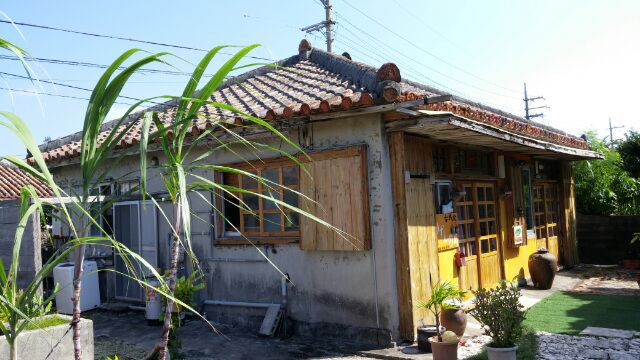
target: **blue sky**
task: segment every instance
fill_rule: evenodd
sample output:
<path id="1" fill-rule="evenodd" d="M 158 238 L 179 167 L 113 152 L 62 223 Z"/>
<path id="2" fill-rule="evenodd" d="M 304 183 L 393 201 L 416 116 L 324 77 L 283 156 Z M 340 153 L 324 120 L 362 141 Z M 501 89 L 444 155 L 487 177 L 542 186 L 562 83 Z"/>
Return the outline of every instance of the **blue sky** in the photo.
<path id="1" fill-rule="evenodd" d="M 530 95 L 544 95 L 550 108 L 542 122 L 577 135 L 591 129 L 607 136 L 608 117 L 612 117 L 614 125 L 626 127 L 615 131 L 614 137 L 619 138 L 631 127 L 640 128 L 635 109 L 640 59 L 640 1 L 490 1 L 333 0 L 336 22 L 334 51 L 348 51 L 354 59 L 377 66 L 387 61 L 396 62 L 404 77 L 419 81 L 517 114 L 523 115 L 522 86 L 527 81 Z M 24 1 L 4 3 L 0 9 L 15 21 L 201 48 L 225 44 L 263 44 L 253 55 L 273 59 L 280 59 L 295 54 L 300 40 L 305 36 L 298 28 L 323 20 L 325 12 L 317 0 L 230 1 L 171 2 L 167 1 L 116 1 L 100 2 L 78 1 Z M 0 37 L 13 41 L 30 52 L 33 57 L 107 64 L 127 49 L 137 47 L 154 52 L 167 50 L 194 64 L 203 54 L 199 52 L 22 27 L 23 39 L 11 25 L 0 24 Z M 81 129 L 86 101 L 0 90 L 0 109 L 15 112 L 29 125 L 37 141 L 63 136 Z M 133 77 L 122 94 L 136 98 L 179 93 L 187 77 L 158 74 L 147 74 Z M 41 63 L 33 65 L 40 78 L 91 89 L 101 73 L 99 69 Z M 26 81 L 6 76 L 0 87 L 88 98 L 91 93 L 42 83 L 42 90 Z M 24 147 L 5 130 L 0 130 L 0 154 L 24 155 Z M 23 71 L 15 61 L 0 59 L 0 71 L 22 75 Z M 176 58 L 168 60 L 184 71 L 190 71 L 193 65 Z M 324 47 L 324 39 L 318 34 L 306 35 L 315 47 Z M 123 113 L 128 106 L 120 104 L 113 109 L 113 116 Z"/>

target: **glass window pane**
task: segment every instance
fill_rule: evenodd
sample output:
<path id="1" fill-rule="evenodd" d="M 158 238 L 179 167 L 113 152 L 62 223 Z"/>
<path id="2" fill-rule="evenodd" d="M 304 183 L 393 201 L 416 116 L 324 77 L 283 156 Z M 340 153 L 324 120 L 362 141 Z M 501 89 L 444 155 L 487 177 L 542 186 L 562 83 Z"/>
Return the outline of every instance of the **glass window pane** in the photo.
<path id="1" fill-rule="evenodd" d="M 473 211 L 473 207 L 472 205 L 468 205 L 466 206 L 467 210 L 467 219 L 472 219 L 474 218 Z"/>
<path id="2" fill-rule="evenodd" d="M 242 188 L 247 189 L 257 189 L 258 185 L 258 184 L 257 180 L 251 177 L 244 175 L 242 177 Z"/>
<path id="3" fill-rule="evenodd" d="M 263 219 L 263 223 L 264 231 L 267 232 L 280 232 L 281 230 L 280 223 L 281 217 L 281 213 L 265 213 Z"/>
<path id="4" fill-rule="evenodd" d="M 275 183 L 278 184 L 280 183 L 279 176 L 279 169 L 277 168 L 272 168 L 270 169 L 266 169 L 262 171 L 262 177 L 267 180 Z M 275 186 L 272 184 L 270 184 L 270 186 Z"/>
<path id="5" fill-rule="evenodd" d="M 484 201 L 485 199 L 485 197 L 484 188 L 480 187 L 478 187 L 477 190 L 477 201 Z"/>
<path id="6" fill-rule="evenodd" d="M 497 243 L 496 238 L 492 238 L 490 239 L 489 240 L 489 248 L 491 252 L 497 251 Z"/>
<path id="7" fill-rule="evenodd" d="M 488 239 L 485 239 L 481 240 L 481 253 L 483 254 L 488 252 L 489 247 L 488 243 Z"/>
<path id="8" fill-rule="evenodd" d="M 487 187 L 486 190 L 486 199 L 489 201 L 494 200 L 493 193 L 493 188 L 491 187 Z"/>
<path id="9" fill-rule="evenodd" d="M 472 194 L 473 188 L 470 186 L 465 186 L 464 188 L 465 194 L 464 201 L 469 202 L 473 201 L 472 200 Z"/>
<path id="10" fill-rule="evenodd" d="M 489 221 L 488 224 L 489 230 L 488 228 L 489 234 L 496 234 L 495 223 L 494 221 Z"/>
<path id="11" fill-rule="evenodd" d="M 466 256 L 467 256 L 466 243 L 460 243 L 459 246 L 459 252 L 460 252 Z"/>
<path id="12" fill-rule="evenodd" d="M 298 207 L 298 205 L 299 195 L 291 191 L 285 189 L 284 194 L 284 202 L 292 206 L 297 207 Z"/>
<path id="13" fill-rule="evenodd" d="M 257 195 L 253 194 L 243 193 L 242 196 L 242 201 L 243 199 L 245 205 L 243 206 L 247 206 L 252 210 L 258 210 L 259 208 L 259 198 Z"/>
<path id="14" fill-rule="evenodd" d="M 486 209 L 485 205 L 481 205 L 483 204 L 479 205 L 478 206 L 479 214 L 479 218 L 486 218 Z"/>
<path id="15" fill-rule="evenodd" d="M 285 227 L 285 231 L 295 231 L 299 230 L 299 214 L 297 213 L 291 213 L 287 212 L 285 218 L 284 217 Z"/>
<path id="16" fill-rule="evenodd" d="M 476 236 L 475 231 L 475 229 L 474 224 L 467 224 L 467 229 L 468 237 L 472 237 L 471 238 Z"/>
<path id="17" fill-rule="evenodd" d="M 286 167 L 282 169 L 283 181 L 283 185 L 287 186 L 292 185 L 296 185 L 299 183 L 298 176 L 298 168 L 296 167 Z"/>
<path id="18" fill-rule="evenodd" d="M 489 234 L 488 231 L 487 223 L 485 222 L 481 222 L 480 225 L 480 236 L 488 235 Z"/>
<path id="19" fill-rule="evenodd" d="M 271 210 L 276 209 L 278 208 L 276 203 L 272 201 L 265 198 L 262 198 L 263 206 L 263 210 Z M 264 196 L 266 197 L 270 197 L 275 199 L 280 200 L 280 193 L 272 189 L 269 190 L 265 191 Z"/>
<path id="20" fill-rule="evenodd" d="M 458 220 L 464 220 L 466 219 L 464 211 L 464 207 L 458 207 L 457 206 L 456 211 L 458 218 Z"/>
<path id="21" fill-rule="evenodd" d="M 260 230 L 259 223 L 257 215 L 253 214 L 243 214 L 244 227 L 244 231 L 251 232 L 257 232 Z"/>
<path id="22" fill-rule="evenodd" d="M 492 204 L 488 204 L 487 207 L 487 217 L 491 218 L 495 217 L 494 209 L 494 205 Z"/>
<path id="23" fill-rule="evenodd" d="M 468 248 L 469 252 L 468 256 L 473 256 L 477 255 L 477 242 L 475 241 L 471 241 L 469 242 L 468 243 Z"/>

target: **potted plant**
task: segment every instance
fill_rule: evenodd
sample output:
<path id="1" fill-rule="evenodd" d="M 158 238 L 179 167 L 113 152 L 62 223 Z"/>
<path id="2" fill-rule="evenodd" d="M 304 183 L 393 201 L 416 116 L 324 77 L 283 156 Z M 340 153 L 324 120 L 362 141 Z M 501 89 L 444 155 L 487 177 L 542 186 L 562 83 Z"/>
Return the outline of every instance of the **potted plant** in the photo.
<path id="1" fill-rule="evenodd" d="M 457 349 L 459 338 L 456 334 L 450 331 L 443 331 L 440 325 L 440 316 L 443 310 L 455 307 L 447 301 L 456 300 L 461 300 L 464 296 L 466 292 L 456 288 L 448 281 L 436 285 L 432 289 L 432 296 L 428 301 L 419 303 L 418 308 L 427 309 L 435 316 L 437 335 L 428 339 L 431 346 L 434 360 L 440 360 L 457 359 Z"/>
<path id="2" fill-rule="evenodd" d="M 481 324 L 486 335 L 490 336 L 493 340 L 486 347 L 489 360 L 516 360 L 517 343 L 521 337 L 523 332 L 522 325 L 526 315 L 525 307 L 519 302 L 520 294 L 520 290 L 516 285 L 503 281 L 496 288 L 490 289 L 480 289 L 473 292 L 475 296 L 474 307 L 470 312 Z"/>

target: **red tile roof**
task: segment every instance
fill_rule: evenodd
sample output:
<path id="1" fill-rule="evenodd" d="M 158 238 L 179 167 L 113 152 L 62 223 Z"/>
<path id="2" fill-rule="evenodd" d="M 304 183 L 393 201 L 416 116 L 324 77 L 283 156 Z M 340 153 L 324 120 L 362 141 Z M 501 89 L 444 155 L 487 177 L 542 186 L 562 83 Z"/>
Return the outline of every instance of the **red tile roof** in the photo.
<path id="1" fill-rule="evenodd" d="M 39 197 L 49 197 L 53 195 L 49 187 L 29 174 L 22 171 L 11 165 L 0 163 L 0 199 L 13 199 L 20 198 L 20 192 L 21 188 L 29 184 L 33 185 Z"/>
<path id="2" fill-rule="evenodd" d="M 438 89 L 400 79 L 400 70 L 394 64 L 385 64 L 380 69 L 311 47 L 304 39 L 299 46 L 299 54 L 278 62 L 279 67 L 265 66 L 228 80 L 212 95 L 211 100 L 229 104 L 246 113 L 268 120 L 288 119 L 293 117 L 354 109 L 392 102 L 402 102 L 446 94 Z M 427 105 L 429 109 L 446 111 L 478 121 L 506 129 L 512 132 L 554 143 L 588 150 L 588 144 L 583 140 L 560 131 L 498 110 L 454 96 L 451 101 Z M 54 161 L 79 155 L 81 134 L 77 133 L 40 146 L 46 159 Z M 241 124 L 242 120 L 234 114 L 206 104 L 201 111 L 209 119 L 195 122 L 191 130 L 197 134 L 221 119 L 232 124 Z M 137 121 L 122 140 L 119 147 L 135 145 L 140 139 L 140 113 L 130 115 L 128 121 Z M 161 120 L 167 124 L 171 121 L 175 102 L 169 102 L 159 107 Z M 106 137 L 114 122 L 104 124 L 102 138 Z"/>

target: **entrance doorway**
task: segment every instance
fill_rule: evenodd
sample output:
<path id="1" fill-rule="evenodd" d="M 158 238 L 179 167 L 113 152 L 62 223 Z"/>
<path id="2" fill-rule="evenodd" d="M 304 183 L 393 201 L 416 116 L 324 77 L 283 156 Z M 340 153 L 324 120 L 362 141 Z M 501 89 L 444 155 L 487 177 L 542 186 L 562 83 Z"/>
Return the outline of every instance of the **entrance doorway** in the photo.
<path id="1" fill-rule="evenodd" d="M 480 287 L 492 287 L 502 279 L 498 237 L 496 193 L 494 182 L 465 182 L 462 186 L 464 194 L 455 204 L 458 221 L 459 249 L 466 257 L 466 266 L 460 267 L 460 289 L 476 289 Z"/>
<path id="2" fill-rule="evenodd" d="M 115 240 L 121 243 L 140 256 L 152 266 L 157 267 L 158 261 L 157 227 L 156 208 L 152 201 L 128 201 L 114 204 L 113 209 L 114 234 Z M 126 259 L 116 252 L 114 256 L 114 264 L 116 272 L 115 279 L 115 299 L 135 301 L 144 301 L 144 292 L 142 287 L 134 280 L 123 274 L 134 275 L 142 278 L 151 275 L 147 269 L 130 257 Z"/>
<path id="3" fill-rule="evenodd" d="M 554 182 L 547 182 L 543 183 L 534 184 L 533 191 L 534 217 L 537 248 L 544 247 L 548 249 L 550 253 L 556 256 L 558 260 L 562 259 L 561 255 L 562 243 L 562 239 L 559 235 L 558 229 L 559 215 L 559 196 L 558 184 Z"/>

